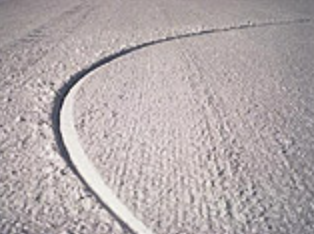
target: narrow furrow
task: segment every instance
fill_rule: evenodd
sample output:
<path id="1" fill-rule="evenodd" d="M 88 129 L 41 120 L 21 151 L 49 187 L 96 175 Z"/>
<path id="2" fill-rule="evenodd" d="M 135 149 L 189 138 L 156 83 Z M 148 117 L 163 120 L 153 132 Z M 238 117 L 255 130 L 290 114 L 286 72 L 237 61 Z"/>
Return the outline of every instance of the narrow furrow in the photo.
<path id="1" fill-rule="evenodd" d="M 78 72 L 72 76 L 66 85 L 59 90 L 58 95 L 55 100 L 53 119 L 55 132 L 58 143 L 61 150 L 64 154 L 64 158 L 68 164 L 82 181 L 92 190 L 94 194 L 99 200 L 120 223 L 122 227 L 134 234 L 150 234 L 154 233 L 138 219 L 134 215 L 117 197 L 104 182 L 100 174 L 85 153 L 80 143 L 79 137 L 74 125 L 74 112 L 73 108 L 76 94 L 84 83 L 89 74 L 101 67 L 108 64 L 121 57 L 140 50 L 160 44 L 165 42 L 169 42 L 181 39 L 226 32 L 240 30 L 284 25 L 305 23 L 310 22 L 310 19 L 295 19 L 287 21 L 272 21 L 257 23 L 249 22 L 244 24 L 226 27 L 222 28 L 204 29 L 197 30 L 175 35 L 170 35 L 136 45 L 124 48 L 117 52 L 101 59 L 93 63 L 88 67 Z"/>

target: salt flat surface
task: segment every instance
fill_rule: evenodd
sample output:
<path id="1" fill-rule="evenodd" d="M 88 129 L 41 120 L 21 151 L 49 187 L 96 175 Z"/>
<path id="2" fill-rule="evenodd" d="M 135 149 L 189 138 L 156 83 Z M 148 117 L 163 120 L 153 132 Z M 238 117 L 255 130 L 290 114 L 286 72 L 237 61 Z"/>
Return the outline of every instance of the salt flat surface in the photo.
<path id="1" fill-rule="evenodd" d="M 311 64 L 314 55 L 313 46 L 309 46 L 314 37 L 312 26 L 297 26 L 291 25 L 278 28 L 250 29 L 188 39 L 155 46 L 114 61 L 92 74 L 77 96 L 77 128 L 81 136 L 83 147 L 100 170 L 105 181 L 126 204 L 149 226 L 159 233 L 311 233 L 314 217 L 312 164 L 314 151 L 313 144 L 313 83 L 310 78 L 313 71 Z M 308 55 L 304 56 L 302 46 L 307 46 Z M 301 34 L 304 41 L 299 40 Z"/>
<path id="2" fill-rule="evenodd" d="M 125 48 L 135 47 L 167 37 L 176 39 L 148 46 L 125 55 L 121 53 L 114 61 L 106 63 L 82 77 L 83 83 L 74 100 L 75 124 L 82 148 L 100 173 L 104 181 L 139 220 L 156 233 L 314 233 L 313 177 L 314 91 L 313 74 L 314 39 L 313 20 L 314 4 L 310 1 L 178 1 L 86 1 L 40 1 L 2 0 L 0 4 L 0 179 L 0 233 L 130 233 L 96 198 L 75 172 L 59 134 L 59 106 L 66 94 L 64 90 L 72 88 L 73 83 L 67 83 L 74 75 L 100 60 Z M 214 32 L 181 39 L 175 36 L 203 30 Z M 244 28 L 240 25 L 252 25 Z"/>

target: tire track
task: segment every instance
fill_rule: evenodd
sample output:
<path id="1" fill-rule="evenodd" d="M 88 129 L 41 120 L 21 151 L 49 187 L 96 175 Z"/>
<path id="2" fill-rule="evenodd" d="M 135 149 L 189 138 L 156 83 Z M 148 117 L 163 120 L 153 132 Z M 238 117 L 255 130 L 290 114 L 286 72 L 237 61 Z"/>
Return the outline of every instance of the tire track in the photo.
<path id="1" fill-rule="evenodd" d="M 81 5 L 77 5 L 65 11 L 59 16 L 53 19 L 47 23 L 33 30 L 23 37 L 5 45 L 0 47 L 0 69 L 1 73 L 0 86 L 0 90 L 3 90 L 9 86 L 15 89 L 26 86 L 25 85 L 32 80 L 20 80 L 20 77 L 23 77 L 26 72 L 33 69 L 35 65 L 45 57 L 49 52 L 55 48 L 81 26 L 85 19 L 96 9 L 90 5 L 82 4 Z M 9 65 L 6 61 L 10 61 Z"/>
<path id="2" fill-rule="evenodd" d="M 89 66 L 70 77 L 68 83 L 59 90 L 58 95 L 55 99 L 55 103 L 52 118 L 54 125 L 56 140 L 65 160 L 73 171 L 92 192 L 97 197 L 99 202 L 117 219 L 123 228 L 134 234 L 153 234 L 153 232 L 134 216 L 132 212 L 123 204 L 103 181 L 100 174 L 92 163 L 88 158 L 79 142 L 79 138 L 74 125 L 73 108 L 76 94 L 85 81 L 83 78 L 87 77 L 90 73 L 107 64 L 121 57 L 140 50 L 149 47 L 163 43 L 188 38 L 205 35 L 256 28 L 295 24 L 308 23 L 312 19 L 295 19 L 293 20 L 271 21 L 259 23 L 253 23 L 249 21 L 244 24 L 226 27 L 209 29 L 202 29 L 174 35 L 170 35 L 154 40 L 149 41 L 136 45 L 124 48 L 93 63 Z"/>

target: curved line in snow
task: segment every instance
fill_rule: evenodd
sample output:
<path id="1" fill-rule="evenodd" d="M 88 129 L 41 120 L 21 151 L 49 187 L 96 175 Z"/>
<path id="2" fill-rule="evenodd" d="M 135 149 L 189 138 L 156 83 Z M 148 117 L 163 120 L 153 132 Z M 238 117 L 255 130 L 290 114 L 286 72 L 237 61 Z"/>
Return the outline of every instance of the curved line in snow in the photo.
<path id="1" fill-rule="evenodd" d="M 260 23 L 248 23 L 235 26 L 211 29 L 203 29 L 195 31 L 191 31 L 183 34 L 169 36 L 150 41 L 123 49 L 115 53 L 105 57 L 99 60 L 72 76 L 67 84 L 58 91 L 60 95 L 56 97 L 55 106 L 54 117 L 56 135 L 59 146 L 64 155 L 65 160 L 86 185 L 90 188 L 93 193 L 115 218 L 119 221 L 121 225 L 134 234 L 152 234 L 154 233 L 138 219 L 134 215 L 116 196 L 108 186 L 104 182 L 100 174 L 93 164 L 88 158 L 79 142 L 79 138 L 75 128 L 73 112 L 73 106 L 75 95 L 85 80 L 84 78 L 90 73 L 100 67 L 107 64 L 120 57 L 147 47 L 175 40 L 208 34 L 239 30 L 250 28 L 285 25 L 300 23 L 305 23 L 310 21 L 310 19 L 298 19 L 286 21 L 275 21 Z"/>

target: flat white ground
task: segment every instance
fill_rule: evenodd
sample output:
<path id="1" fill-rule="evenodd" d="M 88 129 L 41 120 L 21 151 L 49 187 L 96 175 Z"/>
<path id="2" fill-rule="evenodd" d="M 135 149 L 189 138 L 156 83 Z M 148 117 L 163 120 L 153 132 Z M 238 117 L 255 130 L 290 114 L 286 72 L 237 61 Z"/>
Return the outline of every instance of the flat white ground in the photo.
<path id="1" fill-rule="evenodd" d="M 171 35 L 180 35 L 200 29 L 216 30 L 212 33 L 174 40 L 146 47 L 105 64 L 83 78 L 85 82 L 75 99 L 75 122 L 82 146 L 92 162 L 96 165 L 104 180 L 138 218 L 157 234 L 234 234 L 295 233 L 310 234 L 314 233 L 314 66 L 314 1 L 295 1 L 226 1 L 186 0 L 94 1 L 0 0 L 0 218 L 0 233 L 63 233 L 128 233 L 93 195 L 71 169 L 57 133 L 58 103 L 64 94 L 62 90 L 72 75 L 122 48 L 141 44 Z M 253 25 L 244 30 L 240 25 Z M 227 31 L 217 30 L 222 28 L 233 28 Z"/>

